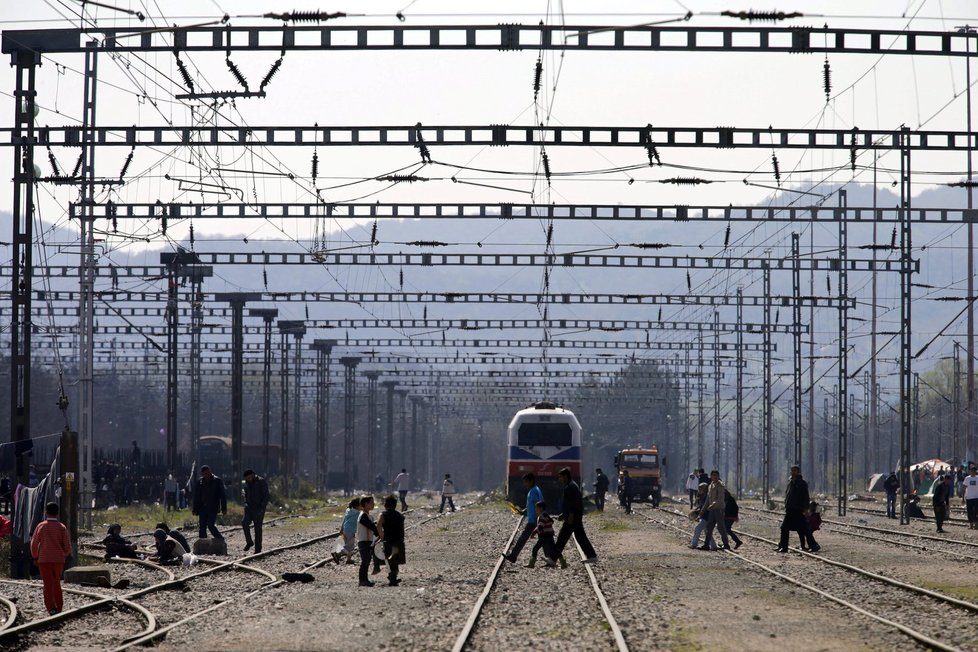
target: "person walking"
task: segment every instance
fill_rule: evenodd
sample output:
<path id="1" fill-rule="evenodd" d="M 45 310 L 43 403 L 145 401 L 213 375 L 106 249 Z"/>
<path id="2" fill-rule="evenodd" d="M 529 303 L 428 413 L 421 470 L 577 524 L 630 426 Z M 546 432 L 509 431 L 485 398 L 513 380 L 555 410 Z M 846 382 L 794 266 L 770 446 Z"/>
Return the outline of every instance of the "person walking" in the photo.
<path id="1" fill-rule="evenodd" d="M 266 480 L 251 469 L 247 469 L 244 473 L 244 486 L 242 490 L 242 496 L 244 500 L 244 513 L 242 524 L 246 544 L 243 551 L 248 551 L 254 545 L 256 555 L 262 551 L 262 532 L 264 515 L 270 498 L 268 485 Z M 251 524 L 254 523 L 254 544 L 252 540 L 251 531 Z"/>
<path id="2" fill-rule="evenodd" d="M 563 521 L 556 543 L 555 550 L 556 555 L 560 556 L 569 540 L 572 534 L 585 554 L 585 564 L 596 560 L 597 555 L 583 527 L 583 503 L 580 488 L 571 476 L 571 471 L 567 466 L 558 471 L 558 481 L 563 485 L 562 504 L 562 512 L 558 518 Z"/>
<path id="3" fill-rule="evenodd" d="M 547 567 L 554 567 L 559 559 L 562 568 L 566 568 L 567 564 L 562 555 L 557 555 L 555 549 L 553 518 L 546 511 L 547 507 L 545 502 L 541 501 L 536 504 L 538 515 L 536 531 L 537 542 L 532 550 L 532 555 L 527 567 L 533 568 L 535 563 L 538 552 L 542 549 Z"/>
<path id="4" fill-rule="evenodd" d="M 449 474 L 445 473 L 441 494 L 441 505 L 439 509 L 439 513 L 443 513 L 447 501 L 450 508 L 451 512 L 455 512 L 456 510 L 453 500 L 454 495 L 456 490 L 453 482 Z"/>
<path id="5" fill-rule="evenodd" d="M 970 529 L 978 529 L 978 468 L 972 464 L 969 470 L 969 475 L 964 478 L 962 482 L 963 488 L 963 502 L 966 507 L 967 517 Z"/>
<path id="6" fill-rule="evenodd" d="M 59 507 L 57 503 L 51 502 L 45 506 L 45 520 L 37 525 L 31 538 L 31 554 L 34 562 L 39 569 L 43 584 L 43 596 L 45 608 L 51 616 L 63 610 L 63 597 L 61 587 L 61 576 L 65 562 L 72 552 L 67 529 L 58 519 Z"/>
<path id="7" fill-rule="evenodd" d="M 899 480 L 895 472 L 891 472 L 884 482 L 883 486 L 886 493 L 887 507 L 887 518 L 896 519 L 896 499 L 900 484 Z"/>
<path id="8" fill-rule="evenodd" d="M 696 525 L 693 531 L 689 547 L 692 549 L 702 549 L 699 545 L 700 538 L 706 528 L 708 523 L 706 510 L 704 509 L 709 485 L 706 483 L 700 483 L 698 488 L 693 509 L 691 511 L 690 518 L 696 520 Z M 709 539 L 704 539 L 704 545 L 710 550 L 716 550 L 716 545 L 712 537 Z"/>
<path id="9" fill-rule="evenodd" d="M 619 488 L 620 500 L 622 506 L 626 514 L 630 514 L 634 488 L 634 482 L 630 476 L 628 469 L 622 471 L 622 477 Z"/>
<path id="10" fill-rule="evenodd" d="M 410 487 L 410 477 L 406 469 L 407 468 L 402 468 L 400 473 L 395 478 L 392 484 L 396 489 L 398 493 L 402 511 L 405 511 L 409 508 L 406 502 L 406 497 Z"/>
<path id="11" fill-rule="evenodd" d="M 605 501 L 605 497 L 610 485 L 610 481 L 601 468 L 596 468 L 596 479 L 593 484 L 596 509 L 600 512 L 604 512 Z"/>
<path id="12" fill-rule="evenodd" d="M 685 486 L 689 496 L 690 508 L 694 508 L 700 482 L 699 481 L 697 472 L 694 469 L 687 478 Z"/>
<path id="13" fill-rule="evenodd" d="M 352 555 L 356 552 L 356 540 L 357 522 L 361 512 L 360 507 L 361 497 L 353 497 L 348 505 L 343 517 L 339 531 L 339 537 L 341 541 L 336 546 L 332 555 L 333 560 L 337 565 L 341 563 L 341 559 L 345 556 L 347 559 L 347 563 L 353 563 Z"/>
<path id="14" fill-rule="evenodd" d="M 940 475 L 935 482 L 932 498 L 932 502 L 937 533 L 944 533 L 943 524 L 948 519 L 949 513 L 948 507 L 949 505 L 949 493 L 950 487 L 944 475 Z"/>
<path id="15" fill-rule="evenodd" d="M 227 514 L 227 505 L 225 487 L 222 479 L 214 474 L 208 465 L 202 465 L 201 470 L 201 476 L 193 493 L 193 503 L 192 514 L 199 518 L 199 539 L 206 539 L 208 530 L 210 531 L 214 538 L 223 540 L 223 536 L 216 526 L 216 518 L 219 510 L 223 516 Z"/>
<path id="16" fill-rule="evenodd" d="M 167 477 L 164 481 L 164 510 L 167 511 L 175 510 L 177 507 L 177 498 L 178 484 L 172 472 Z"/>
<path id="17" fill-rule="evenodd" d="M 397 509 L 398 499 L 392 495 L 385 497 L 384 504 L 385 510 L 380 516 L 377 523 L 378 531 L 383 542 L 384 554 L 387 560 L 389 571 L 388 576 L 389 586 L 397 586 L 400 582 L 398 575 L 400 566 L 406 563 L 404 516 Z"/>
<path id="18" fill-rule="evenodd" d="M 728 536 L 734 541 L 733 549 L 735 550 L 742 546 L 742 541 L 734 531 L 733 526 L 739 519 L 739 507 L 734 497 L 729 491 L 725 489 L 725 524 Z"/>
<path id="19" fill-rule="evenodd" d="M 726 503 L 725 497 L 727 492 L 725 487 L 721 481 L 719 471 L 715 469 L 711 471 L 709 484 L 704 508 L 707 513 L 707 519 L 706 542 L 711 539 L 714 529 L 718 529 L 722 544 L 721 549 L 730 550 L 729 546 L 725 515 Z M 707 549 L 705 545 L 699 549 Z"/>
<path id="20" fill-rule="evenodd" d="M 523 485 L 527 492 L 526 501 L 526 507 L 520 511 L 526 516 L 526 522 L 523 530 L 515 542 L 510 552 L 503 555 L 505 559 L 511 563 L 515 563 L 522 549 L 535 531 L 537 523 L 536 503 L 543 501 L 543 495 L 536 483 L 535 473 L 529 472 L 522 476 Z"/>
<path id="21" fill-rule="evenodd" d="M 790 478 L 786 489 L 784 502 L 785 510 L 785 515 L 781 525 L 780 541 L 776 551 L 783 553 L 788 552 L 788 539 L 790 531 L 795 531 L 807 540 L 809 549 L 813 552 L 818 552 L 820 547 L 808 530 L 805 513 L 811 502 L 807 483 L 803 478 L 799 466 L 795 465 L 790 468 Z"/>

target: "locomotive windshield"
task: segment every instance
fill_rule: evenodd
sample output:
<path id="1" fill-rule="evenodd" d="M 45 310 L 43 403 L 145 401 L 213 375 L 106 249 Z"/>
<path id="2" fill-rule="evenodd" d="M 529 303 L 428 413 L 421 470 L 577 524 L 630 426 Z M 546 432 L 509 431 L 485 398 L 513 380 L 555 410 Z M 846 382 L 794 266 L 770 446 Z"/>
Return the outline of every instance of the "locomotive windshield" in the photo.
<path id="1" fill-rule="evenodd" d="M 517 446 L 525 447 L 546 446 L 567 447 L 572 446 L 572 432 L 570 424 L 562 423 L 536 422 L 538 423 L 524 423 L 519 425 Z"/>
<path id="2" fill-rule="evenodd" d="M 654 469 L 658 468 L 657 455 L 649 454 L 626 454 L 622 456 L 622 467 L 628 469 Z"/>

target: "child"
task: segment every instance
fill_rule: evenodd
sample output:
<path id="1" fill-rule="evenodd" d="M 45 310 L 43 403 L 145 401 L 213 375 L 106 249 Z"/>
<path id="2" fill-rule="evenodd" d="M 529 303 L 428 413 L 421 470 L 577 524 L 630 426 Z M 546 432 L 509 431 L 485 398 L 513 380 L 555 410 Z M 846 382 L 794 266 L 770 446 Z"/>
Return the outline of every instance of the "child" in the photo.
<path id="1" fill-rule="evenodd" d="M 57 503 L 47 503 L 45 510 L 45 520 L 38 524 L 34 531 L 31 541 L 31 553 L 35 564 L 39 568 L 43 583 L 43 592 L 45 607 L 51 616 L 63 610 L 63 599 L 61 587 L 61 576 L 66 559 L 72 552 L 66 527 L 58 520 L 59 508 Z"/>
<path id="2" fill-rule="evenodd" d="M 809 550 L 813 552 L 818 552 L 820 547 L 815 540 L 813 534 L 815 531 L 819 530 L 822 522 L 821 516 L 818 510 L 818 503 L 812 500 L 805 515 L 806 521 L 807 531 L 804 533 L 799 532 L 799 536 L 802 540 L 801 547 L 804 550 Z"/>
<path id="3" fill-rule="evenodd" d="M 360 503 L 361 511 L 357 521 L 356 539 L 360 556 L 359 587 L 371 587 L 375 584 L 368 579 L 368 572 L 372 556 L 372 546 L 374 541 L 379 535 L 378 529 L 369 515 L 374 506 L 374 500 L 372 496 L 362 496 Z"/>
<path id="4" fill-rule="evenodd" d="M 348 564 L 353 563 L 352 555 L 356 552 L 356 541 L 357 521 L 360 514 L 360 498 L 356 497 L 351 500 L 343 517 L 339 533 L 341 538 L 341 542 L 332 554 L 335 563 L 340 564 L 342 558 L 346 555 Z"/>
<path id="5" fill-rule="evenodd" d="M 399 566 L 406 562 L 404 540 L 404 516 L 397 511 L 398 499 L 393 495 L 388 495 L 384 501 L 385 510 L 380 516 L 377 524 L 383 543 L 384 551 L 389 567 L 388 577 L 390 586 L 396 586 L 401 582 L 398 578 Z"/>
<path id="6" fill-rule="evenodd" d="M 553 517 L 546 512 L 546 503 L 540 500 L 536 504 L 537 516 L 537 525 L 533 533 L 538 539 L 532 551 L 530 560 L 526 566 L 530 568 L 534 567 L 538 551 L 542 548 L 545 559 L 545 566 L 550 567 L 555 566 L 558 558 L 554 536 Z M 562 568 L 566 568 L 566 562 L 562 555 L 558 555 Z"/>

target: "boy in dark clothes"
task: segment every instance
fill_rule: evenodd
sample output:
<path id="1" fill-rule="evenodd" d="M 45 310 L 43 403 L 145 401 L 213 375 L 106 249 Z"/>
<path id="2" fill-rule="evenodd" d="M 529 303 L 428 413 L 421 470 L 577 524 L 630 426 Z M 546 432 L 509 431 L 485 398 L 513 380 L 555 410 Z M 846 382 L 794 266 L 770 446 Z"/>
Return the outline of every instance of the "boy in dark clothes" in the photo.
<path id="1" fill-rule="evenodd" d="M 108 529 L 107 536 L 101 541 L 105 548 L 105 559 L 107 560 L 112 557 L 133 558 L 138 558 L 136 551 L 136 545 L 121 536 L 121 525 L 117 524 L 111 524 Z"/>
<path id="2" fill-rule="evenodd" d="M 156 529 L 162 530 L 169 536 L 176 540 L 182 547 L 188 551 L 192 549 L 189 543 L 182 533 L 177 530 L 171 530 L 165 521 L 156 525 Z"/>
<path id="3" fill-rule="evenodd" d="M 397 497 L 390 495 L 385 498 L 384 504 L 385 510 L 380 516 L 377 523 L 380 536 L 383 540 L 384 551 L 389 567 L 388 577 L 390 586 L 396 586 L 401 582 L 398 578 L 399 566 L 406 563 L 404 535 L 404 517 L 397 509 L 398 501 Z"/>
<path id="4" fill-rule="evenodd" d="M 538 551 L 542 548 L 545 559 L 545 565 L 549 567 L 555 566 L 557 557 L 554 535 L 554 519 L 546 511 L 546 506 L 545 502 L 541 501 L 536 503 L 537 517 L 537 526 L 534 532 L 538 539 L 532 550 L 532 555 L 527 567 L 532 567 L 534 566 Z M 566 567 L 566 563 L 561 556 L 562 566 Z"/>
<path id="5" fill-rule="evenodd" d="M 360 502 L 361 512 L 357 522 L 357 543 L 360 556 L 359 579 L 359 587 L 369 587 L 375 584 L 368 579 L 368 573 L 373 555 L 372 548 L 374 541 L 379 535 L 378 528 L 368 514 L 374 506 L 374 500 L 372 496 L 364 496 Z"/>

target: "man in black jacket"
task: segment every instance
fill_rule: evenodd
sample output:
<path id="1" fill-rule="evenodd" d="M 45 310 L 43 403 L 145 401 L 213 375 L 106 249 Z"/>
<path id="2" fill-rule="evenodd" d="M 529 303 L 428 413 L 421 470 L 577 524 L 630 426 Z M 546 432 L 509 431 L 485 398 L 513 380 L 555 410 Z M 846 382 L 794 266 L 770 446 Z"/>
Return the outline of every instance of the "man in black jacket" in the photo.
<path id="1" fill-rule="evenodd" d="M 896 519 L 896 499 L 898 491 L 900 487 L 900 482 L 895 472 L 891 472 L 884 482 L 883 485 L 886 495 L 887 505 L 887 518 Z"/>
<path id="2" fill-rule="evenodd" d="M 224 484 L 221 478 L 213 474 L 208 465 L 202 465 L 201 470 L 201 477 L 195 490 L 193 498 L 192 514 L 199 517 L 199 538 L 206 539 L 208 529 L 216 539 L 224 539 L 216 526 L 216 518 L 218 510 L 225 516 L 227 512 L 226 496 Z"/>
<path id="3" fill-rule="evenodd" d="M 785 514 L 781 527 L 780 541 L 776 552 L 787 552 L 789 534 L 792 530 L 798 532 L 800 537 L 807 541 L 809 549 L 813 552 L 817 552 L 820 548 L 808 528 L 804 512 L 809 509 L 810 497 L 807 482 L 803 479 L 799 466 L 792 466 L 790 471 L 791 475 L 785 494 Z"/>
<path id="4" fill-rule="evenodd" d="M 934 516 L 936 523 L 938 533 L 943 533 L 943 523 L 948 520 L 949 512 L 949 503 L 950 487 L 943 474 L 934 481 L 933 496 L 932 496 Z"/>
<path id="5" fill-rule="evenodd" d="M 608 478 L 603 472 L 601 468 L 597 468 L 596 471 L 596 479 L 593 484 L 594 490 L 595 506 L 599 512 L 603 512 L 605 504 L 605 496 L 609 488 L 610 482 Z"/>
<path id="6" fill-rule="evenodd" d="M 597 556 L 583 528 L 583 509 L 582 496 L 579 486 L 571 479 L 571 472 L 569 468 L 565 467 L 558 472 L 558 480 L 564 486 L 562 498 L 562 514 L 557 517 L 563 521 L 556 543 L 556 554 L 559 558 L 572 533 L 583 551 L 587 562 L 595 560 Z"/>
<path id="7" fill-rule="evenodd" d="M 248 551 L 254 546 L 256 555 L 262 551 L 262 530 L 264 514 L 269 500 L 269 491 L 267 482 L 263 477 L 259 476 L 251 469 L 247 469 L 244 473 L 244 486 L 242 490 L 244 501 L 244 514 L 242 523 L 246 544 L 243 550 Z M 251 523 L 254 523 L 254 543 L 252 542 L 251 529 Z"/>

